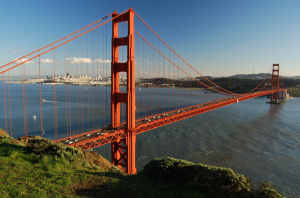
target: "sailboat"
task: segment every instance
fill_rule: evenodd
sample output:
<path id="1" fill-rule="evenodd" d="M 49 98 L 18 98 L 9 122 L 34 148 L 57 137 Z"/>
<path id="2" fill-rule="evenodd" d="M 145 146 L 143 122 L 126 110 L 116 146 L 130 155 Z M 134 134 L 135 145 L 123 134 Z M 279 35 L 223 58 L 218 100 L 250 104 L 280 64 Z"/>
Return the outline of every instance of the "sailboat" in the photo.
<path id="1" fill-rule="evenodd" d="M 47 135 L 46 134 L 43 128 L 43 135 Z"/>
<path id="2" fill-rule="evenodd" d="M 36 118 L 35 114 L 33 117 L 34 121 Z"/>

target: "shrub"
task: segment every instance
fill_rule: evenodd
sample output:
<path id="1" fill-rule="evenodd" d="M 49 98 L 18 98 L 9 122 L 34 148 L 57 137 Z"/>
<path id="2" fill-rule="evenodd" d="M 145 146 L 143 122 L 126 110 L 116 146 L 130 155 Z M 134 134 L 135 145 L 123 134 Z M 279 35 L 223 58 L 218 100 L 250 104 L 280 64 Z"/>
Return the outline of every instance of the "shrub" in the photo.
<path id="1" fill-rule="evenodd" d="M 203 188 L 212 189 L 223 192 L 227 194 L 233 194 L 250 193 L 252 188 L 250 180 L 247 176 L 238 174 L 230 169 L 199 164 L 196 165 L 190 162 L 184 160 L 180 160 L 172 158 L 158 159 L 157 158 L 146 164 L 143 170 L 143 173 L 155 179 L 166 181 L 171 181 L 189 183 L 194 183 L 198 185 Z"/>
<path id="2" fill-rule="evenodd" d="M 279 194 L 276 189 L 274 185 L 273 187 L 271 184 L 271 182 L 262 182 L 259 187 L 259 190 L 257 194 L 258 194 L 258 197 L 265 198 L 283 198 L 284 196 L 284 194 Z"/>

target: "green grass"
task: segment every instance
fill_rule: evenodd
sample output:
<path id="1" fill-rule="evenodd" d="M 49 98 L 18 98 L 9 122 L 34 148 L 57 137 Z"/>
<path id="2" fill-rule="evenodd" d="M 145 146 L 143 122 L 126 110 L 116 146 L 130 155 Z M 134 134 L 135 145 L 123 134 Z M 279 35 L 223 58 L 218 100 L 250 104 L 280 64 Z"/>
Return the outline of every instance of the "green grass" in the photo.
<path id="1" fill-rule="evenodd" d="M 124 174 L 117 168 L 107 165 L 103 168 L 91 163 L 99 156 L 94 154 L 87 157 L 89 153 L 76 149 L 54 144 L 49 140 L 38 138 L 33 138 L 27 143 L 21 143 L 5 135 L 0 135 L 0 197 L 66 197 L 114 197 L 119 198 L 144 197 L 149 198 L 192 197 L 209 198 L 216 197 L 220 198 L 235 197 L 240 197 L 279 198 L 283 197 L 271 185 L 271 183 L 263 183 L 259 190 L 253 190 L 249 179 L 243 175 L 239 175 L 230 169 L 209 166 L 200 164 L 196 165 L 190 162 L 171 158 L 159 159 L 155 159 L 146 165 L 143 171 L 135 175 L 128 175 Z"/>
<path id="2" fill-rule="evenodd" d="M 287 89 L 290 96 L 293 97 L 300 97 L 300 85 L 299 85 L 292 87 L 288 87 Z"/>
<path id="3" fill-rule="evenodd" d="M 160 181 L 156 181 L 149 177 L 143 174 L 139 174 L 131 176 L 126 176 L 118 172 L 109 171 L 103 172 L 93 168 L 89 168 L 81 162 L 69 162 L 63 158 L 58 160 L 53 156 L 46 155 L 44 156 L 39 156 L 33 153 L 29 153 L 29 149 L 24 146 L 2 143 L 0 146 L 0 188 L 1 197 L 91 197 L 166 197 L 204 197 L 194 185 L 181 185 Z"/>
<path id="4" fill-rule="evenodd" d="M 90 166 L 89 162 L 85 161 L 82 153 L 81 155 L 79 149 L 77 154 L 78 156 L 75 161 L 67 157 L 66 147 L 59 146 L 64 152 L 59 155 L 58 153 L 55 155 L 39 154 L 33 150 L 38 148 L 37 144 L 33 147 L 14 144 L 9 143 L 8 137 L 2 136 L 0 142 L 0 189 L 1 197 L 77 197 L 76 193 L 71 191 L 73 190 L 69 186 L 83 183 L 90 180 L 99 180 L 104 184 L 108 179 L 111 180 L 111 177 L 106 176 L 107 173 L 100 172 L 98 166 L 97 168 Z M 40 152 L 45 149 L 40 148 Z M 115 178 L 111 181 L 119 179 Z M 117 173 L 121 176 L 123 174 Z"/>

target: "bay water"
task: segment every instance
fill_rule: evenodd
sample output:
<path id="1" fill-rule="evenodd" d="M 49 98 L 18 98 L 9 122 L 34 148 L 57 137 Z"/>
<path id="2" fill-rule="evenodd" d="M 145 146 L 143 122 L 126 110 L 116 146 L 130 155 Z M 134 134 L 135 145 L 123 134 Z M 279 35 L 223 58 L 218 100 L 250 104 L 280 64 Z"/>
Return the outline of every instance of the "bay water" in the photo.
<path id="1" fill-rule="evenodd" d="M 237 173 L 248 174 L 256 188 L 261 181 L 271 181 L 273 185 L 276 185 L 279 192 L 285 192 L 285 196 L 300 196 L 300 98 L 287 99 L 281 105 L 273 105 L 266 103 L 269 99 L 263 97 L 259 97 L 224 107 L 137 135 L 136 147 L 136 164 L 138 171 L 142 170 L 143 166 L 151 160 L 155 158 L 172 157 L 187 160 L 192 162 L 225 167 L 234 169 Z M 66 136 L 66 132 L 83 132 L 110 124 L 110 87 L 74 86 L 56 85 L 57 113 L 58 117 L 57 130 L 60 138 Z M 136 87 L 137 99 L 136 116 L 141 117 L 172 110 L 174 104 L 178 108 L 212 100 L 209 95 L 200 91 L 175 89 L 143 88 Z M 20 84 L 5 84 L 8 133 L 10 134 L 10 117 L 12 121 L 12 129 L 14 138 L 24 135 L 24 122 L 23 93 L 24 87 Z M 34 83 L 26 85 L 28 125 L 29 135 L 41 135 L 39 85 Z M 47 85 L 42 85 L 42 98 L 46 100 L 42 105 L 43 128 L 46 133 L 46 138 L 54 139 L 54 105 L 53 86 Z M 0 128 L 5 129 L 4 99 L 3 84 L 0 83 Z M 93 149 L 110 161 L 110 144 Z M 8 99 L 8 89 L 10 89 L 10 106 Z M 219 94 L 217 98 L 229 97 Z M 121 111 L 125 111 L 124 105 Z M 152 97 L 156 98 L 154 103 Z M 66 89 L 70 95 L 66 94 Z M 31 118 L 36 115 L 36 119 Z M 126 120 L 125 116 L 121 120 Z"/>

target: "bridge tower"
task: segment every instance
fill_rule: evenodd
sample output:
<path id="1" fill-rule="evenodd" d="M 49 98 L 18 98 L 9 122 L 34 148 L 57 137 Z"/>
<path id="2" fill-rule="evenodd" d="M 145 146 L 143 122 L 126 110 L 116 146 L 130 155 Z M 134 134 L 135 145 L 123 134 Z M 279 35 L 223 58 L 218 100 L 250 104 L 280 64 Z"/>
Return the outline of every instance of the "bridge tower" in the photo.
<path id="1" fill-rule="evenodd" d="M 272 77 L 272 90 L 277 90 L 277 92 L 272 94 L 271 96 L 270 103 L 276 103 L 276 104 L 278 103 L 279 89 L 280 88 L 279 85 L 279 64 L 273 64 Z"/>
<path id="2" fill-rule="evenodd" d="M 134 130 L 135 126 L 135 71 L 134 48 L 134 12 L 132 8 L 130 8 L 129 11 L 117 17 L 116 16 L 118 15 L 115 10 L 112 17 L 116 17 L 112 23 L 112 49 L 111 76 L 112 80 L 111 89 L 111 124 L 113 128 L 120 126 L 120 103 L 126 103 L 126 130 L 127 138 L 119 140 L 115 142 L 111 143 L 111 147 L 112 163 L 122 169 L 125 169 L 126 172 L 130 174 L 136 174 L 135 157 L 136 131 Z M 120 92 L 119 85 L 119 72 L 127 72 L 127 93 Z M 121 22 L 126 22 L 127 20 L 128 26 L 128 33 L 127 37 L 118 37 L 118 24 Z M 119 61 L 119 46 L 127 46 L 127 62 L 121 63 Z"/>

